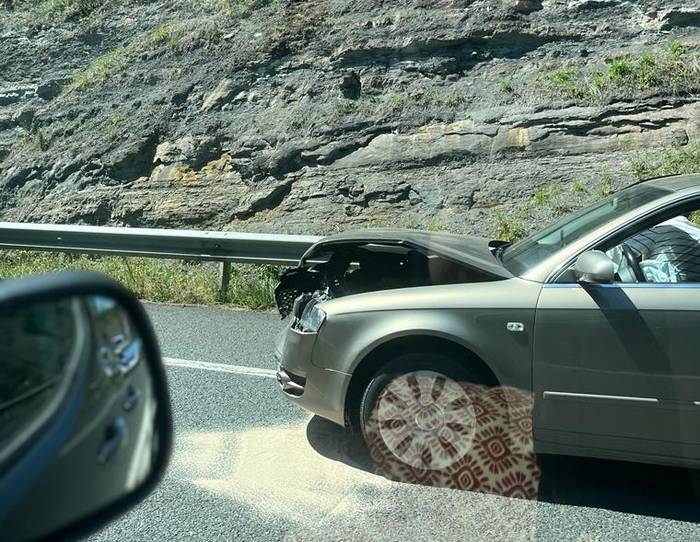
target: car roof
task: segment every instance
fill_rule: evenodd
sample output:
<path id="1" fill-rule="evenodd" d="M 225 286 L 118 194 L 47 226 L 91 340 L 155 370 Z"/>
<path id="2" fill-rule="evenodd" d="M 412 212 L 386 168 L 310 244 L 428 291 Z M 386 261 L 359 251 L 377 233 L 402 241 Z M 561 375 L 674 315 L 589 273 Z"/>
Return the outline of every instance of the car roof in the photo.
<path id="1" fill-rule="evenodd" d="M 690 174 L 658 177 L 642 181 L 638 184 L 648 185 L 664 189 L 675 192 L 691 188 L 700 188 L 700 173 L 694 173 Z"/>

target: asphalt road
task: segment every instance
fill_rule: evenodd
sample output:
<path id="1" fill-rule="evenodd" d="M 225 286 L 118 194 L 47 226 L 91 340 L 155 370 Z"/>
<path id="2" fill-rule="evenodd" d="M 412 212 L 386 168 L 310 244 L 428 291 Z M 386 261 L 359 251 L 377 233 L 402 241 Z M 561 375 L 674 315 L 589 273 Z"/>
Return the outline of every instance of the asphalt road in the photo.
<path id="1" fill-rule="evenodd" d="M 88 540 L 99 541 L 242 540 L 246 541 L 359 540 L 579 541 L 648 540 L 679 541 L 700 540 L 700 497 L 695 497 L 685 472 L 675 469 L 607 462 L 549 458 L 543 465 L 544 475 L 540 501 L 531 501 L 389 481 L 368 471 L 357 441 L 349 440 L 340 430 L 286 402 L 272 377 L 274 340 L 282 325 L 277 315 L 208 308 L 147 305 L 166 357 L 176 430 L 174 457 L 163 482 L 144 502 Z"/>

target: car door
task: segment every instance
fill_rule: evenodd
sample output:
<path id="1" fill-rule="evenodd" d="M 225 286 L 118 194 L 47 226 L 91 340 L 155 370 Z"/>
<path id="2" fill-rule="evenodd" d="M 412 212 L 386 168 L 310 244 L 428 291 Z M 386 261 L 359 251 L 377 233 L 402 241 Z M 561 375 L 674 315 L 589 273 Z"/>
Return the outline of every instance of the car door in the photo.
<path id="1" fill-rule="evenodd" d="M 578 284 L 565 275 L 560 282 L 544 285 L 537 306 L 533 360 L 533 386 L 535 393 L 535 437 L 546 450 L 635 459 L 651 456 L 657 461 L 700 460 L 700 282 L 657 283 L 645 282 L 617 282 L 610 284 Z"/>

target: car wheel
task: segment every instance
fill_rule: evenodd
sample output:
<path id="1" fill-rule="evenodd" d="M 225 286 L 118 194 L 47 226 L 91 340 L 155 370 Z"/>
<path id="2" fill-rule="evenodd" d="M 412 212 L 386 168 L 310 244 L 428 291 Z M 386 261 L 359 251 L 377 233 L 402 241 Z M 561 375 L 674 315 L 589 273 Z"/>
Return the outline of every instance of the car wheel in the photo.
<path id="1" fill-rule="evenodd" d="M 474 407 L 464 382 L 476 382 L 466 369 L 460 368 L 450 357 L 429 353 L 412 353 L 397 357 L 381 369 L 370 382 L 363 395 L 360 405 L 360 421 L 363 435 L 375 461 L 379 463 L 388 457 L 416 469 L 429 470 L 442 470 L 456 463 L 471 450 L 477 426 Z"/>

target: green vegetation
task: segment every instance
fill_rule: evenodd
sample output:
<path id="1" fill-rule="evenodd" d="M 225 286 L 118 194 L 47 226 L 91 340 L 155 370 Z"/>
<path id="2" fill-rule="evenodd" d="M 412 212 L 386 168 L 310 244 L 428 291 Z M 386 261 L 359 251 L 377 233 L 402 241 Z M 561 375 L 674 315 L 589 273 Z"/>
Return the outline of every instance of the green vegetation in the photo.
<path id="1" fill-rule="evenodd" d="M 409 101 L 408 95 L 399 93 L 394 93 L 383 96 L 382 105 L 387 111 L 391 112 L 395 112 L 400 111 L 405 108 Z"/>
<path id="2" fill-rule="evenodd" d="M 642 179 L 666 175 L 696 173 L 700 173 L 700 140 L 699 140 L 684 146 L 675 146 L 670 148 L 654 151 L 650 151 L 636 156 L 630 163 L 630 169 L 633 175 L 638 179 Z"/>
<path id="3" fill-rule="evenodd" d="M 556 182 L 535 191 L 533 195 L 533 201 L 535 205 L 542 206 L 547 205 L 551 203 L 555 197 L 562 193 L 562 188 L 560 183 Z"/>
<path id="4" fill-rule="evenodd" d="M 106 132 L 106 136 L 109 141 L 114 141 L 118 138 L 120 134 L 119 125 L 125 120 L 122 116 L 115 115 L 110 118 L 110 122 Z"/>
<path id="5" fill-rule="evenodd" d="M 227 16 L 239 16 L 244 18 L 249 16 L 253 11 L 275 2 L 277 0 L 209 0 L 210 4 Z"/>
<path id="6" fill-rule="evenodd" d="M 90 87 L 101 85 L 117 74 L 124 72 L 128 63 L 126 51 L 122 46 L 97 59 L 86 69 L 75 74 L 72 82 L 64 89 L 64 94 L 82 91 Z"/>
<path id="7" fill-rule="evenodd" d="M 496 224 L 493 234 L 494 238 L 513 241 L 525 236 L 534 225 L 545 224 L 568 212 L 576 209 L 590 202 L 608 197 L 621 187 L 619 183 L 610 171 L 604 169 L 588 183 L 576 178 L 566 185 L 557 182 L 537 189 L 533 194 L 531 200 L 506 209 L 502 207 L 495 208 L 494 215 Z M 667 175 L 700 173 L 700 140 L 696 140 L 687 145 L 648 151 L 638 155 L 626 164 L 622 164 L 621 171 L 629 170 L 635 179 L 643 179 Z M 700 211 L 690 218 L 700 225 Z M 630 175 L 620 175 L 625 178 Z"/>
<path id="8" fill-rule="evenodd" d="M 161 260 L 141 258 L 107 257 L 21 251 L 4 251 L 0 257 L 0 278 L 5 279 L 17 278 L 31 274 L 71 270 L 85 270 L 101 272 L 121 282 L 141 299 L 150 301 L 195 304 L 223 303 L 238 307 L 253 309 L 267 309 L 273 306 L 273 290 L 276 284 L 279 268 L 267 265 L 257 266 L 232 266 L 232 274 L 229 289 L 221 296 L 219 292 L 218 269 L 214 264 L 177 260 Z"/>
<path id="9" fill-rule="evenodd" d="M 669 95 L 685 94 L 700 91 L 700 54 L 692 51 L 682 42 L 673 41 L 662 51 L 648 51 L 635 59 L 624 57 L 615 58 L 607 61 L 604 69 L 590 68 L 571 65 L 558 68 L 541 73 L 535 80 L 536 89 L 547 95 L 558 95 L 562 97 L 591 101 L 608 95 L 637 95 L 652 91 Z"/>
<path id="10" fill-rule="evenodd" d="M 30 20 L 37 23 L 56 21 L 60 21 L 70 19 L 80 19 L 88 16 L 92 14 L 105 4 L 105 0 L 32 0 L 27 4 L 30 4 L 29 13 Z"/>
<path id="11" fill-rule="evenodd" d="M 690 221 L 699 226 L 700 226 L 700 211 L 696 210 L 697 211 L 692 211 L 688 217 Z"/>
<path id="12" fill-rule="evenodd" d="M 45 127 L 39 127 L 35 132 L 37 144 L 42 151 L 46 151 L 49 148 L 50 142 L 49 136 Z"/>
<path id="13" fill-rule="evenodd" d="M 338 103 L 338 109 L 340 113 L 346 115 L 355 112 L 357 108 L 357 104 L 353 100 L 343 98 Z"/>
<path id="14" fill-rule="evenodd" d="M 606 197 L 612 194 L 616 190 L 613 186 L 613 181 L 612 176 L 609 172 L 604 172 L 599 175 L 598 180 L 596 186 L 596 196 L 601 199 Z"/>
<path id="15" fill-rule="evenodd" d="M 168 24 L 156 28 L 150 35 L 148 41 L 148 46 L 153 47 L 164 45 L 171 49 L 177 49 L 182 35 L 182 27 Z"/>
<path id="16" fill-rule="evenodd" d="M 537 77 L 536 82 L 541 89 L 549 93 L 557 93 L 567 97 L 578 98 L 584 97 L 586 93 L 586 88 L 582 81 L 582 73 L 579 67 L 570 66 L 546 72 Z"/>
<path id="17" fill-rule="evenodd" d="M 589 184 L 585 184 L 582 179 L 575 179 L 565 184 L 558 181 L 539 188 L 533 193 L 532 198 L 508 208 L 498 207 L 493 211 L 496 224 L 492 236 L 496 238 L 508 241 L 514 241 L 523 237 L 532 231 L 552 222 L 563 215 L 579 208 L 588 203 L 608 195 L 613 189 L 613 179 L 607 172 L 603 172 Z"/>
<path id="18" fill-rule="evenodd" d="M 526 225 L 518 214 L 511 212 L 507 212 L 502 208 L 497 208 L 494 214 L 496 221 L 496 226 L 494 232 L 494 238 L 511 242 L 523 237 L 528 233 Z"/>
<path id="19" fill-rule="evenodd" d="M 352 115 L 371 116 L 395 116 L 401 114 L 424 113 L 432 109 L 435 118 L 441 118 L 445 117 L 444 113 L 450 113 L 450 117 L 454 117 L 454 112 L 468 101 L 467 96 L 462 92 L 453 89 L 435 88 L 421 88 L 411 91 L 392 92 L 388 91 L 380 95 L 364 95 L 355 100 L 341 99 L 337 102 L 337 114 L 344 116 Z"/>
<path id="20" fill-rule="evenodd" d="M 508 80 L 502 80 L 499 85 L 499 88 L 502 93 L 510 93 L 514 92 L 514 87 L 512 81 Z"/>
<path id="21" fill-rule="evenodd" d="M 30 130 L 23 130 L 23 135 L 19 143 L 14 146 L 12 151 L 26 149 L 33 147 L 45 152 L 50 147 L 51 141 L 51 136 L 45 127 L 35 127 Z M 11 152 L 8 156 L 11 156 Z"/>
<path id="22" fill-rule="evenodd" d="M 576 179 L 572 181 L 570 185 L 572 194 L 577 195 L 583 194 L 585 191 L 584 183 L 580 179 Z"/>

